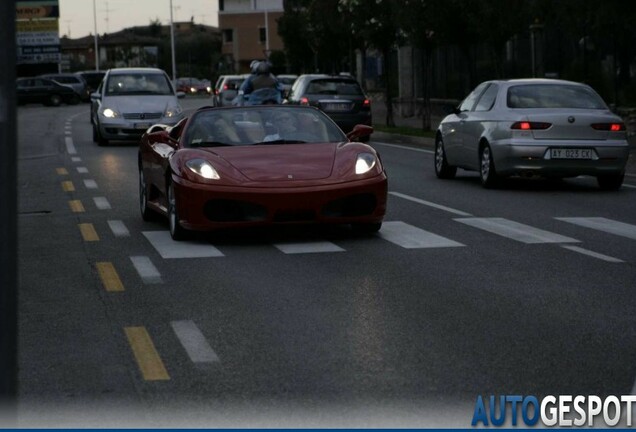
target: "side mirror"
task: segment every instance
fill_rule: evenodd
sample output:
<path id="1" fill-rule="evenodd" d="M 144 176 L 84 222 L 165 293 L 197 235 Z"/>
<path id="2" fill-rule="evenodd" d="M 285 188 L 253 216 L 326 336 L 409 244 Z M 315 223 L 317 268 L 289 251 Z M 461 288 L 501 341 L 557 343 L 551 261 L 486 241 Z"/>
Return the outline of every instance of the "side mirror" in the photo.
<path id="1" fill-rule="evenodd" d="M 185 98 L 186 94 L 186 93 L 181 91 L 177 91 L 176 94 L 177 98 L 180 99 Z"/>
<path id="2" fill-rule="evenodd" d="M 100 100 L 101 98 L 101 97 L 100 93 L 95 92 L 90 94 L 90 99 L 93 100 Z"/>
<path id="3" fill-rule="evenodd" d="M 354 126 L 353 130 L 347 133 L 347 138 L 351 141 L 359 141 L 363 140 L 371 135 L 374 131 L 373 127 L 366 125 L 358 124 Z"/>

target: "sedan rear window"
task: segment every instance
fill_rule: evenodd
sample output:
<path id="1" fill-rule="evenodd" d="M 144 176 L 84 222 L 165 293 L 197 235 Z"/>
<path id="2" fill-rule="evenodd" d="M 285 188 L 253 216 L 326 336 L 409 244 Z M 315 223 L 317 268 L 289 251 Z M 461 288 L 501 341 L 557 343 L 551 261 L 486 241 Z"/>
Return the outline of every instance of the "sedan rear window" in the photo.
<path id="1" fill-rule="evenodd" d="M 507 104 L 509 108 L 518 108 L 522 109 L 531 108 L 563 108 L 586 109 L 608 109 L 599 95 L 587 87 L 574 85 L 534 84 L 529 85 L 523 85 L 513 86 L 508 89 L 507 100 Z"/>
<path id="2" fill-rule="evenodd" d="M 321 79 L 319 80 L 314 80 L 309 83 L 306 93 L 311 94 L 340 95 L 351 95 L 362 96 L 363 94 L 361 89 L 357 82 L 345 80 Z"/>

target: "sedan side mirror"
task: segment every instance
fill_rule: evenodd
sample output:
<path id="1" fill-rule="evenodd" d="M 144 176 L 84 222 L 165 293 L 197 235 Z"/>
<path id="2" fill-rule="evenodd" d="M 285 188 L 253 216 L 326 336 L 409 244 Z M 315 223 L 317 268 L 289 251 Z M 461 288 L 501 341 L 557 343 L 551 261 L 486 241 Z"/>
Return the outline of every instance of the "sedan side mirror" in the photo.
<path id="1" fill-rule="evenodd" d="M 178 99 L 185 98 L 186 94 L 185 92 L 179 91 L 175 93 L 177 94 L 176 95 Z"/>
<path id="2" fill-rule="evenodd" d="M 93 100 L 100 100 L 101 98 L 101 97 L 100 93 L 96 92 L 90 94 L 90 99 Z"/>

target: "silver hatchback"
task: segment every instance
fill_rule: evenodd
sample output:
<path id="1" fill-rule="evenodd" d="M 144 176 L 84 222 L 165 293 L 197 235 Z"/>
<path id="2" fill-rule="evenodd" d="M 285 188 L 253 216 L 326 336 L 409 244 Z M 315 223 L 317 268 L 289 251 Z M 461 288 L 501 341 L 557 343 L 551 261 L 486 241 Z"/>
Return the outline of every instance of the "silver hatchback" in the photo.
<path id="1" fill-rule="evenodd" d="M 107 145 L 110 140 L 139 140 L 141 136 L 151 125 L 159 123 L 167 125 L 174 125 L 184 117 L 182 108 L 177 98 L 186 94 L 176 92 L 168 76 L 164 71 L 154 68 L 120 68 L 108 70 L 96 92 L 91 95 L 91 121 L 93 125 L 93 140 L 100 145 Z"/>
<path id="2" fill-rule="evenodd" d="M 514 175 L 562 178 L 583 175 L 595 176 L 601 189 L 618 190 L 623 183 L 625 167 L 629 153 L 626 130 L 623 120 L 611 112 L 600 96 L 590 87 L 584 84 L 562 80 L 540 79 L 521 79 L 517 80 L 489 81 L 482 83 L 474 89 L 453 113 L 443 119 L 437 130 L 435 148 L 435 172 L 439 178 L 453 178 L 458 168 L 478 171 L 483 185 L 489 187 L 495 186 L 500 178 Z"/>

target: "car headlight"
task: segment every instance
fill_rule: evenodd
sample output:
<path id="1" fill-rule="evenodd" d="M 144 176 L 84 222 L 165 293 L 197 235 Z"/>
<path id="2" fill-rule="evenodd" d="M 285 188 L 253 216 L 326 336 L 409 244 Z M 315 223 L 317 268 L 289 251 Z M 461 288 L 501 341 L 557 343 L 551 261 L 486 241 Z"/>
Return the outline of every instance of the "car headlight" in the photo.
<path id="1" fill-rule="evenodd" d="M 168 107 L 164 113 L 164 117 L 171 118 L 171 117 L 175 117 L 182 113 L 182 109 L 180 106 L 177 106 L 173 107 Z"/>
<path id="2" fill-rule="evenodd" d="M 360 153 L 357 157 L 355 168 L 355 173 L 359 175 L 364 174 L 370 171 L 374 167 L 376 163 L 376 159 L 374 155 L 370 153 Z"/>
<path id="3" fill-rule="evenodd" d="M 218 173 L 210 163 L 202 159 L 193 159 L 186 162 L 186 166 L 193 172 L 202 177 L 206 179 L 215 180 L 221 179 Z"/>
<path id="4" fill-rule="evenodd" d="M 116 111 L 110 108 L 105 108 L 102 110 L 102 114 L 104 117 L 111 118 L 115 118 L 119 117 L 119 113 Z"/>

